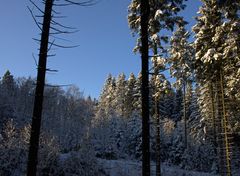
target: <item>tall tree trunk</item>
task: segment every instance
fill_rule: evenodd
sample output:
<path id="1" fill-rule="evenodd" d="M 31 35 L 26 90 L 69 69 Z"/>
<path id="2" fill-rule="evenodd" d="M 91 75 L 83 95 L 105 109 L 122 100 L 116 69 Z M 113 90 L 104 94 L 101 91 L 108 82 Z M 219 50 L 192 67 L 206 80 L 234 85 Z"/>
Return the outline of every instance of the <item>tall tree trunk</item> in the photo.
<path id="1" fill-rule="evenodd" d="M 160 142 L 161 144 L 160 135 L 160 117 L 159 102 L 160 96 L 159 98 L 156 94 L 154 99 L 155 105 L 155 110 L 154 110 L 156 122 L 156 176 L 161 176 L 161 165 L 160 148 Z M 155 78 L 154 82 L 156 82 L 157 76 L 159 73 L 159 69 L 156 67 L 154 67 L 154 74 Z M 153 52 L 154 56 L 157 56 L 158 52 L 157 48 L 157 44 L 154 44 Z M 155 95 L 157 92 L 162 90 L 158 90 L 157 86 L 155 84 L 154 91 Z"/>
<path id="2" fill-rule="evenodd" d="M 186 110 L 187 112 L 186 103 L 186 80 L 184 80 L 183 87 L 183 113 L 184 119 L 183 117 L 184 121 L 184 143 L 186 149 L 188 146 L 187 130 L 187 115 Z"/>
<path id="3" fill-rule="evenodd" d="M 216 157 L 218 156 L 218 152 L 217 150 L 218 146 L 217 139 L 217 127 L 220 122 L 221 121 L 217 121 L 216 117 L 216 113 L 215 106 L 216 104 L 214 96 L 215 96 L 214 85 L 213 81 L 210 81 L 209 83 L 209 87 L 211 102 L 211 117 L 213 128 L 213 140 L 214 152 Z M 221 158 L 218 157 L 218 160 L 216 164 L 217 164 L 217 168 L 216 168 L 217 173 L 219 173 L 219 167 L 221 164 Z"/>
<path id="4" fill-rule="evenodd" d="M 225 154 L 226 170 L 227 176 L 231 176 L 232 175 L 231 168 L 230 148 L 229 139 L 228 120 L 226 112 L 225 97 L 224 93 L 223 76 L 222 70 L 220 68 L 219 78 L 220 90 L 219 94 L 220 92 L 221 105 L 220 103 L 221 107 L 220 110 L 222 110 L 222 112 L 223 128 L 224 140 Z"/>
<path id="5" fill-rule="evenodd" d="M 219 173 L 221 176 L 225 176 L 225 169 L 226 169 L 224 161 L 224 138 L 222 137 L 224 132 L 223 129 L 222 110 L 221 112 L 221 98 L 219 92 L 219 81 L 217 81 L 216 84 L 217 88 L 216 93 L 217 91 L 217 105 L 216 109 L 217 115 L 217 142 L 218 146 L 217 146 L 218 151 L 219 165 Z"/>
<path id="6" fill-rule="evenodd" d="M 216 119 L 215 115 L 216 116 L 215 106 L 214 93 L 215 95 L 213 87 L 213 83 L 212 80 L 209 84 L 211 85 L 209 86 L 210 90 L 211 104 L 211 114 L 212 118 L 213 132 L 213 142 L 215 147 L 217 147 L 217 143 L 216 145 L 217 139 L 216 124 Z"/>
<path id="7" fill-rule="evenodd" d="M 38 70 L 37 77 L 37 83 L 36 87 L 34 105 L 31 130 L 30 144 L 28 158 L 27 172 L 27 176 L 36 176 L 37 170 L 38 156 L 39 140 L 41 124 L 42 110 L 43 103 L 43 99 L 45 80 L 46 69 L 47 57 L 48 47 L 51 18 L 53 2 L 53 0 L 46 0 L 45 4 L 45 8 L 43 22 L 41 37 L 41 40 L 39 56 Z"/>
<path id="8" fill-rule="evenodd" d="M 216 82 L 217 102 L 217 109 L 216 107 L 218 125 L 216 130 L 217 130 L 218 153 L 220 158 L 219 169 L 221 176 L 230 176 L 232 175 L 231 170 L 231 162 L 229 138 L 228 121 L 226 111 L 225 100 L 224 85 L 223 80 L 222 69 L 221 64 L 217 67 L 218 69 Z"/>
<path id="9" fill-rule="evenodd" d="M 142 84 L 141 88 L 142 100 L 142 176 L 150 176 L 150 139 L 149 124 L 150 126 L 149 119 L 149 73 L 148 75 L 149 63 L 148 61 L 149 57 L 148 52 L 149 48 L 148 41 L 148 25 L 150 9 L 149 4 L 149 0 L 141 0 L 140 8 L 141 10 L 141 44 L 142 42 L 141 50 L 142 70 Z"/>
<path id="10" fill-rule="evenodd" d="M 156 126 L 156 176 L 161 176 L 161 164 L 160 149 L 161 151 L 160 146 L 160 141 L 161 143 L 160 138 L 160 117 L 159 106 L 159 102 L 157 97 L 155 97 L 155 110 Z"/>

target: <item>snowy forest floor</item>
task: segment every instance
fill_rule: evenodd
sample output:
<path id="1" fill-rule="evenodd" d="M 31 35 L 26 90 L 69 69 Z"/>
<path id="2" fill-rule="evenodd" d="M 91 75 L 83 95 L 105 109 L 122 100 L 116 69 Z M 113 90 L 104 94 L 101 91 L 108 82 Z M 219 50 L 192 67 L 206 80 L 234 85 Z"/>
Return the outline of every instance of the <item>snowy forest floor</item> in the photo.
<path id="1" fill-rule="evenodd" d="M 98 159 L 99 164 L 102 165 L 102 166 L 107 174 L 109 174 L 109 176 L 141 176 L 141 162 L 137 161 L 119 160 L 112 160 Z M 191 171 L 181 169 L 177 166 L 169 166 L 165 164 L 162 164 L 162 175 L 165 176 L 218 176 L 213 174 L 201 172 Z M 150 175 L 155 175 L 155 168 L 154 163 L 152 163 L 151 172 L 152 174 Z"/>

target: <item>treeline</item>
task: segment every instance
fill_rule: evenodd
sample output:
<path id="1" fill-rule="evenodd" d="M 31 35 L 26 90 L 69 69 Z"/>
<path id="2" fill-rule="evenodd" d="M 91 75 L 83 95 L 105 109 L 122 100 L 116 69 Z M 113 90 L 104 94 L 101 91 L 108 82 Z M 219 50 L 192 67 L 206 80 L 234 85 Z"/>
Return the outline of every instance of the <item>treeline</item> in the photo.
<path id="1" fill-rule="evenodd" d="M 142 143 L 141 138 L 141 128 L 142 124 L 141 117 L 141 99 L 140 101 L 141 73 L 136 77 L 132 73 L 127 80 L 125 74 L 121 74 L 116 78 L 110 75 L 109 75 L 105 83 L 100 96 L 96 111 L 96 115 L 93 121 L 93 136 L 94 146 L 98 157 L 110 159 L 128 158 L 138 160 L 140 160 L 142 156 L 141 147 Z M 159 100 L 160 114 L 160 118 L 161 140 L 161 161 L 164 162 L 175 165 L 179 165 L 184 168 L 205 171 L 210 171 L 216 157 L 213 151 L 214 149 L 210 142 L 205 140 L 204 126 L 198 103 L 198 91 L 194 89 L 190 83 L 187 87 L 186 101 L 188 107 L 187 113 L 188 117 L 187 121 L 188 125 L 188 130 L 189 145 L 187 151 L 184 145 L 184 137 L 183 104 L 183 94 L 181 89 L 173 89 L 166 79 L 162 82 L 165 86 L 164 96 Z M 151 108 L 151 157 L 154 162 L 156 155 L 156 126 L 154 112 L 154 100 L 150 100 Z M 163 93 L 160 88 L 158 92 L 154 92 L 155 94 L 160 92 Z M 153 97 L 153 91 L 151 91 L 151 97 Z M 153 85 L 151 81 L 149 85 Z"/>
<path id="2" fill-rule="evenodd" d="M 169 164 L 178 165 L 186 169 L 217 173 L 219 160 L 216 146 L 213 140 L 211 115 L 208 110 L 210 102 L 206 97 L 206 87 L 201 87 L 197 84 L 190 82 L 186 85 L 185 96 L 185 102 L 182 87 L 177 89 L 171 86 L 170 82 L 165 79 L 163 74 L 161 78 L 162 88 L 155 91 L 153 82 L 150 80 L 150 93 L 151 141 L 151 157 L 154 162 L 156 155 L 156 127 L 160 124 L 160 138 L 161 140 L 160 145 L 161 161 Z M 128 79 L 122 72 L 118 77 L 108 76 L 103 87 L 96 109 L 96 114 L 92 122 L 92 128 L 93 136 L 91 137 L 96 152 L 96 156 L 107 159 L 113 159 L 126 158 L 130 159 L 141 160 L 142 154 L 141 147 L 142 143 L 141 138 L 141 127 L 142 123 L 141 118 L 141 73 L 137 77 L 131 73 Z M 231 118 L 231 127 L 229 126 L 233 144 L 231 149 L 235 152 L 230 156 L 233 163 L 233 168 L 237 170 L 236 164 L 240 161 L 235 158 L 240 154 L 239 149 L 239 116 L 236 112 Z M 154 94 L 162 94 L 159 102 L 160 118 L 160 123 L 156 124 L 154 101 Z M 228 112 L 233 114 L 238 109 L 228 109 Z M 231 105 L 235 104 L 234 107 L 238 106 L 237 102 L 233 101 Z M 186 119 L 184 119 L 184 109 L 186 112 Z M 185 147 L 185 140 L 186 136 L 188 141 Z M 185 134 L 185 127 L 187 132 Z M 184 102 L 186 107 L 184 108 Z"/>
<path id="3" fill-rule="evenodd" d="M 94 105 L 96 104 L 96 100 L 92 100 L 91 97 L 85 98 L 80 90 L 75 86 L 71 86 L 65 89 L 55 86 L 48 85 L 45 90 L 44 99 L 44 106 L 42 126 L 40 141 L 40 145 L 38 171 L 38 175 L 70 175 L 74 174 L 83 175 L 98 175 L 103 173 L 97 163 L 94 152 L 87 134 L 89 133 L 91 121 L 94 115 Z M 14 78 L 8 70 L 3 76 L 0 82 L 0 168 L 0 175 L 9 176 L 18 175 L 24 175 L 26 172 L 27 157 L 29 145 L 30 132 L 35 86 L 35 79 L 31 78 Z"/>

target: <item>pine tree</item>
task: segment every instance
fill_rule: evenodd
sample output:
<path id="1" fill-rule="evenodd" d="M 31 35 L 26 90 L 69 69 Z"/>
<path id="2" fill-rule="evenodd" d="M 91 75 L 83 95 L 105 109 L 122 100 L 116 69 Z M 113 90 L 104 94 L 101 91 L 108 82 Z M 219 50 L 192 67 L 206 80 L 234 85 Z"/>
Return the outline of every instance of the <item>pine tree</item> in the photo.
<path id="1" fill-rule="evenodd" d="M 141 113 L 142 104 L 141 101 L 141 91 L 142 77 L 141 79 L 142 75 L 143 74 L 139 73 L 136 79 L 136 81 L 134 87 L 134 96 L 133 105 L 135 112 L 139 113 L 140 116 Z"/>
<path id="2" fill-rule="evenodd" d="M 171 47 L 169 53 L 170 51 L 170 57 L 169 62 L 171 66 L 170 65 L 170 70 L 171 76 L 175 77 L 176 78 L 176 82 L 174 83 L 177 88 L 181 88 L 183 92 L 183 112 L 185 143 L 185 145 L 186 149 L 188 145 L 187 138 L 187 122 L 188 118 L 187 114 L 188 108 L 187 110 L 186 90 L 187 84 L 191 84 L 193 72 L 193 56 L 194 54 L 192 46 L 189 44 L 188 40 L 190 36 L 190 33 L 185 30 L 184 26 L 178 26 L 177 30 L 176 31 L 173 35 L 170 41 Z"/>
<path id="3" fill-rule="evenodd" d="M 15 82 L 13 77 L 9 70 L 7 70 L 2 78 L 1 82 L 1 86 L 5 89 L 6 92 L 7 90 L 6 94 L 10 94 L 7 92 L 9 92 L 13 93 L 15 86 Z M 12 94 L 8 95 L 11 96 L 11 95 Z"/>
<path id="4" fill-rule="evenodd" d="M 183 99 L 183 94 L 182 90 L 177 88 L 174 93 L 174 105 L 172 117 L 174 121 L 180 121 L 183 113 L 182 114 L 183 110 L 183 103 L 182 105 Z"/>
<path id="5" fill-rule="evenodd" d="M 158 68 L 155 64 L 155 73 L 151 78 L 151 82 L 153 86 L 153 94 L 152 96 L 154 104 L 152 107 L 152 108 L 154 112 L 155 128 L 156 135 L 155 133 L 156 141 L 156 175 L 161 175 L 161 155 L 160 151 L 161 151 L 160 147 L 161 143 L 160 136 L 160 119 L 163 119 L 162 115 L 162 111 L 164 111 L 163 107 L 160 108 L 160 102 L 163 102 L 163 100 L 168 92 L 170 92 L 170 84 L 166 79 L 164 75 L 159 73 L 158 69 L 164 66 L 162 64 L 165 62 L 162 62 L 158 61 Z M 154 63 L 157 64 L 156 61 L 157 61 L 156 59 Z M 159 62 L 162 63 L 160 65 Z"/>
<path id="6" fill-rule="evenodd" d="M 231 1 L 231 3 L 227 2 L 222 5 L 221 10 L 223 11 L 224 17 L 224 21 L 222 25 L 218 28 L 218 38 L 219 38 L 223 36 L 225 37 L 221 40 L 224 40 L 223 48 L 223 57 L 224 63 L 223 62 L 224 72 L 225 73 L 224 78 L 226 82 L 225 87 L 226 85 L 226 94 L 231 100 L 231 102 L 235 102 L 238 100 L 233 97 L 239 97 L 238 88 L 239 90 L 239 73 L 240 75 L 239 68 L 240 58 L 239 56 L 240 52 L 239 48 L 240 44 L 240 37 L 239 39 L 240 30 L 239 25 L 240 27 L 240 17 L 239 12 L 240 6 L 238 1 Z"/>
<path id="7" fill-rule="evenodd" d="M 134 159 L 142 159 L 142 137 L 141 139 L 142 133 L 141 126 L 142 126 L 140 114 L 134 112 L 130 118 L 128 120 L 126 133 L 125 137 L 126 141 L 126 153 Z"/>
<path id="8" fill-rule="evenodd" d="M 149 22 L 149 26 L 148 30 L 149 34 L 149 46 L 153 51 L 155 46 L 156 47 L 162 52 L 166 49 L 164 49 L 164 43 L 168 42 L 168 37 L 161 32 L 164 30 L 168 30 L 173 31 L 174 27 L 175 24 L 179 24 L 178 25 L 187 23 L 178 14 L 181 10 L 185 8 L 185 5 L 182 3 L 186 0 L 165 0 L 159 1 L 155 0 L 151 0 L 149 1 L 150 7 Z M 140 30 L 139 30 L 141 20 L 140 19 L 140 1 L 138 0 L 132 0 L 131 3 L 128 8 L 129 8 L 128 22 L 130 27 L 134 33 L 139 34 L 140 34 Z M 134 49 L 135 52 L 139 50 L 141 46 L 140 41 L 138 38 L 136 46 Z"/>
<path id="9" fill-rule="evenodd" d="M 125 115 L 126 110 L 126 106 L 129 106 L 126 103 L 126 99 L 129 98 L 125 96 L 126 91 L 126 87 L 127 83 L 125 79 L 126 79 L 126 77 L 124 73 L 123 73 L 119 75 L 116 81 L 116 89 L 114 93 L 113 107 L 114 107 L 118 116 L 124 117 Z"/>
<path id="10" fill-rule="evenodd" d="M 0 85 L 1 90 L 0 95 L 0 100 L 1 98 L 0 105 L 0 132 L 2 128 L 4 123 L 9 119 L 11 119 L 15 118 L 15 107 L 16 89 L 16 83 L 13 76 L 12 75 L 9 70 L 7 70 L 2 78 Z"/>
<path id="11" fill-rule="evenodd" d="M 126 106 L 125 113 L 127 118 L 131 117 L 131 116 L 134 112 L 134 98 L 135 92 L 134 88 L 135 90 L 136 79 L 134 74 L 132 73 L 131 72 L 128 81 L 127 79 L 126 91 L 125 95 L 126 99 L 125 102 L 126 100 L 125 104 Z"/>
<path id="12" fill-rule="evenodd" d="M 226 104 L 226 78 L 225 76 L 227 72 L 226 67 L 229 68 L 230 64 L 233 60 L 230 56 L 237 51 L 230 52 L 230 54 L 226 51 L 231 51 L 226 46 L 228 38 L 228 33 L 224 29 L 228 22 L 227 18 L 231 16 L 235 16 L 234 13 L 236 14 L 236 7 L 232 8 L 230 13 L 223 13 L 224 9 L 228 9 L 226 5 L 221 7 L 217 0 L 210 1 L 202 0 L 203 4 L 198 13 L 202 15 L 197 18 L 197 24 L 193 28 L 193 30 L 196 34 L 196 39 L 194 45 L 196 52 L 196 58 L 195 67 L 197 79 L 201 86 L 208 88 L 204 91 L 206 92 L 204 100 L 207 104 L 207 93 L 210 97 L 211 106 L 207 107 L 211 113 L 212 122 L 214 127 L 213 130 L 213 134 L 217 134 L 218 141 L 224 141 L 224 143 L 218 142 L 218 147 L 226 149 L 224 151 L 219 148 L 219 153 L 220 159 L 219 166 L 220 172 L 225 172 L 229 175 L 231 175 L 231 170 L 229 138 L 229 130 L 227 126 L 229 125 L 229 109 Z M 216 137 L 214 137 L 214 141 L 216 141 Z"/>
<path id="13" fill-rule="evenodd" d="M 183 0 L 177 0 L 171 1 L 167 0 L 161 1 L 148 1 L 150 2 L 144 5 L 147 6 L 145 10 L 141 9 L 141 7 L 145 7 L 141 4 L 145 1 L 133 0 L 129 6 L 129 12 L 128 19 L 129 25 L 133 32 L 139 34 L 139 36 L 143 36 L 147 38 L 145 39 L 146 43 L 139 43 L 141 42 L 143 38 L 138 39 L 136 47 L 134 48 L 134 52 L 139 51 L 144 54 L 143 46 L 144 44 L 148 45 L 148 47 L 152 49 L 153 53 L 155 56 L 159 55 L 158 50 L 160 50 L 160 52 L 164 52 L 164 48 L 162 42 L 167 42 L 169 37 L 160 34 L 164 29 L 169 30 L 173 30 L 175 24 L 181 24 L 185 23 L 182 18 L 177 15 L 178 12 L 185 7 L 183 4 Z M 142 72 L 143 80 L 145 79 L 145 71 L 148 73 L 148 60 L 146 60 L 145 70 L 143 68 Z M 143 29 L 142 24 L 144 24 L 142 17 L 145 12 L 148 16 L 143 20 L 147 20 L 146 29 Z M 161 174 L 158 168 L 157 175 Z M 143 35 L 143 30 L 145 33 Z M 146 96 L 146 100 L 147 98 L 149 96 Z M 147 55 L 145 59 L 147 59 Z M 146 101 L 142 102 L 145 103 Z M 144 129 L 144 123 L 143 126 Z M 147 42 L 148 39 L 148 44 Z M 144 80 L 143 83 L 144 85 Z"/>
<path id="14" fill-rule="evenodd" d="M 115 95 L 116 86 L 116 82 L 114 76 L 113 78 L 111 74 L 109 74 L 106 80 L 101 93 L 100 96 L 99 101 L 97 107 L 97 114 L 101 112 L 104 114 L 100 115 L 97 115 L 98 118 L 109 118 L 115 114 L 114 109 L 113 103 Z"/>

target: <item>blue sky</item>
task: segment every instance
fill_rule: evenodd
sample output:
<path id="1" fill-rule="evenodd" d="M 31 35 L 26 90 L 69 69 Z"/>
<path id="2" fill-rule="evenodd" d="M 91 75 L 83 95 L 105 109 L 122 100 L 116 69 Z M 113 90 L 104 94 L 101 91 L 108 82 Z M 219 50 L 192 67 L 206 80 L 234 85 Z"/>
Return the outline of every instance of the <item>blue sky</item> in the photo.
<path id="1" fill-rule="evenodd" d="M 86 96 L 90 95 L 97 98 L 101 90 L 107 75 L 110 73 L 115 76 L 123 72 L 128 76 L 132 72 L 136 74 L 140 71 L 140 56 L 133 53 L 132 50 L 135 44 L 135 38 L 133 38 L 127 24 L 127 10 L 130 0 L 99 0 L 99 3 L 91 7 L 76 7 L 72 6 L 59 9 L 67 18 L 61 21 L 63 24 L 75 27 L 79 29 L 78 33 L 62 36 L 71 42 L 63 43 L 67 45 L 79 45 L 79 47 L 70 49 L 64 49 L 60 48 L 53 51 L 57 56 L 48 59 L 48 68 L 60 70 L 59 72 L 47 74 L 47 81 L 53 84 L 75 84 L 83 91 Z M 1 24 L 0 33 L 0 49 L 1 53 L 0 66 L 1 77 L 8 68 L 15 77 L 28 76 L 36 77 L 36 66 L 32 54 L 37 58 L 38 50 L 38 44 L 31 38 L 39 38 L 39 30 L 32 19 L 26 5 L 32 7 L 28 0 L 9 0 L 2 2 L 0 8 L 0 20 Z M 193 16 L 195 16 L 200 4 L 199 0 L 189 0 L 187 8 L 183 14 L 190 23 L 189 27 L 194 23 Z"/>

